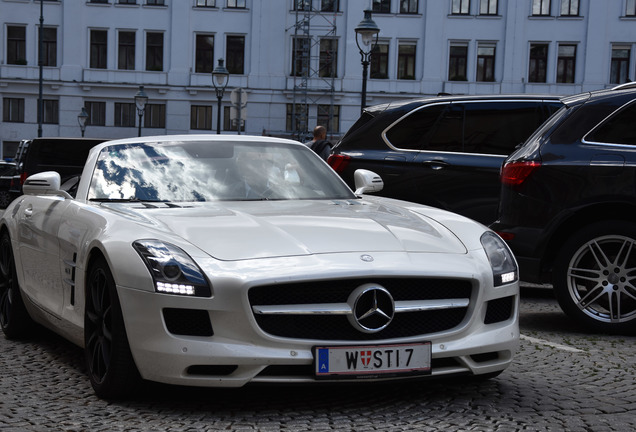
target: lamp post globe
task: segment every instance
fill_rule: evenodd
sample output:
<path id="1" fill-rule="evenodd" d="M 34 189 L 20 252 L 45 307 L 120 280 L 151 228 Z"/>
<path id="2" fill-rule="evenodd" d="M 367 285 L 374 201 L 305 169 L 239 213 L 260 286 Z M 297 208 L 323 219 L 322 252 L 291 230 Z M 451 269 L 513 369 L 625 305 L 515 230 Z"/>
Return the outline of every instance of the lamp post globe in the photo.
<path id="1" fill-rule="evenodd" d="M 368 68 L 369 66 L 371 53 L 377 44 L 380 29 L 372 18 L 372 10 L 365 10 L 363 19 L 355 29 L 356 37 L 356 43 L 359 49 L 361 56 L 361 60 L 363 68 L 361 107 L 361 113 L 366 105 L 366 95 Z"/>
<path id="2" fill-rule="evenodd" d="M 84 137 L 86 127 L 89 116 L 87 111 L 85 107 L 82 107 L 80 114 L 79 113 L 77 117 L 81 132 L 81 136 Z"/>
<path id="3" fill-rule="evenodd" d="M 217 112 L 217 134 L 221 134 L 221 105 L 224 92 L 229 80 L 229 72 L 224 66 L 224 59 L 218 59 L 218 64 L 212 72 L 212 80 L 216 93 L 218 103 Z"/>

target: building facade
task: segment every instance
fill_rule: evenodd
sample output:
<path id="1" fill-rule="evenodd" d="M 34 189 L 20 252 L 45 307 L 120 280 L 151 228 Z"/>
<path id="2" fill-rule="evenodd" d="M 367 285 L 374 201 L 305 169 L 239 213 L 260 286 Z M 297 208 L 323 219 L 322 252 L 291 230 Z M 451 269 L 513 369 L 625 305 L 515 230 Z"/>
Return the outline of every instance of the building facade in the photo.
<path id="1" fill-rule="evenodd" d="M 636 0 L 56 0 L 0 0 L 0 95 L 2 102 L 0 109 L 0 157 L 11 158 L 19 140 L 39 136 L 81 136 L 78 116 L 84 106 L 89 116 L 84 136 L 115 138 L 137 136 L 140 119 L 142 135 L 217 132 L 218 101 L 210 74 L 221 58 L 231 75 L 221 101 L 221 132 L 303 137 L 317 124 L 325 124 L 333 141 L 343 134 L 361 114 L 362 64 L 354 30 L 363 17 L 363 10 L 371 9 L 380 31 L 369 65 L 366 105 L 441 93 L 473 94 L 528 93 L 569 95 L 635 80 Z M 141 118 L 133 100 L 141 85 L 149 98 Z M 238 89 L 243 89 L 248 101 L 242 110 L 232 109 Z M 239 133 L 236 118 L 239 113 L 244 125 Z"/>

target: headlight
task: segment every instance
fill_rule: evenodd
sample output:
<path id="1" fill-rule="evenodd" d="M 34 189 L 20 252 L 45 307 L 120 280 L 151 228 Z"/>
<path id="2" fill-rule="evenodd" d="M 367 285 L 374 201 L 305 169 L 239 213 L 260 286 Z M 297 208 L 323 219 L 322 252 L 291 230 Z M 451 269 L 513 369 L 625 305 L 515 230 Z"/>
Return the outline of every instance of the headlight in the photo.
<path id="1" fill-rule="evenodd" d="M 493 272 L 494 286 L 500 286 L 506 284 L 512 283 L 518 280 L 518 271 L 516 262 L 511 251 L 502 239 L 493 232 L 487 231 L 481 237 L 481 243 L 489 260 Z"/>
<path id="2" fill-rule="evenodd" d="M 133 247 L 140 255 L 153 277 L 156 291 L 161 293 L 192 296 L 211 297 L 211 290 L 208 282 L 198 265 L 181 249 L 173 245 L 156 240 L 138 240 L 133 243 Z"/>

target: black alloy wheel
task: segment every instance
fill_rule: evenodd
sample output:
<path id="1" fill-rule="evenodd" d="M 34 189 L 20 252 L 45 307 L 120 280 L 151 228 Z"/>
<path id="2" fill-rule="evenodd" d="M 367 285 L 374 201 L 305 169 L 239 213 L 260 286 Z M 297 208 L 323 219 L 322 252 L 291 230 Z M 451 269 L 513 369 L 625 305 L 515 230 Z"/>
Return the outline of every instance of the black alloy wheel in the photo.
<path id="1" fill-rule="evenodd" d="M 611 333 L 632 333 L 636 331 L 636 225 L 628 222 L 620 221 L 607 221 L 590 225 L 579 231 L 566 242 L 555 264 L 554 290 L 561 308 L 570 316 L 586 327 L 599 331 Z"/>
<path id="2" fill-rule="evenodd" d="M 4 232 L 0 238 L 0 325 L 6 337 L 10 339 L 16 339 L 25 337 L 29 335 L 33 327 L 33 323 L 24 305 L 18 282 L 14 256 L 10 238 L 8 233 Z"/>
<path id="3" fill-rule="evenodd" d="M 120 305 L 113 276 L 105 260 L 100 258 L 91 266 L 88 274 L 86 296 L 84 337 L 85 341 L 85 360 L 90 381 L 97 395 L 102 398 L 109 399 L 118 399 L 131 395 L 136 389 L 136 385 L 140 380 L 129 346 Z"/>

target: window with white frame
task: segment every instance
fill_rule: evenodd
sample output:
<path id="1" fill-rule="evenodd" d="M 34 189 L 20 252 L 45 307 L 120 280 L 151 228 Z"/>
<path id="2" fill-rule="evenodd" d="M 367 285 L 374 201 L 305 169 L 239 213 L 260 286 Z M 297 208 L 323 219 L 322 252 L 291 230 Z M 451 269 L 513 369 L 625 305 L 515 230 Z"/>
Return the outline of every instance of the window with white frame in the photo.
<path id="1" fill-rule="evenodd" d="M 470 12 L 470 0 L 452 0 L 452 6 L 451 13 L 454 15 L 468 15 Z"/>
<path id="2" fill-rule="evenodd" d="M 195 73 L 211 73 L 213 69 L 214 57 L 214 35 L 208 34 L 197 34 L 195 38 Z"/>
<path id="3" fill-rule="evenodd" d="M 42 29 L 42 56 L 43 66 L 57 66 L 57 28 L 48 28 L 46 27 Z"/>
<path id="4" fill-rule="evenodd" d="M 477 63 L 476 80 L 484 82 L 495 82 L 495 46 L 491 44 L 480 44 L 477 49 Z"/>
<path id="5" fill-rule="evenodd" d="M 534 43 L 530 45 L 529 65 L 528 82 L 537 83 L 545 83 L 547 78 L 547 71 L 548 49 L 549 45 L 546 43 Z"/>
<path id="6" fill-rule="evenodd" d="M 3 97 L 3 122 L 12 122 L 23 123 L 24 121 L 25 102 L 23 98 L 19 98 Z"/>
<path id="7" fill-rule="evenodd" d="M 26 54 L 26 27 L 22 26 L 7 26 L 7 64 L 27 65 Z"/>
<path id="8" fill-rule="evenodd" d="M 206 105 L 191 105 L 191 122 L 190 129 L 195 130 L 212 130 L 212 106 Z"/>
<path id="9" fill-rule="evenodd" d="M 579 16 L 579 0 L 561 0 L 561 13 L 560 11 L 561 16 Z"/>
<path id="10" fill-rule="evenodd" d="M 612 47 L 610 74 L 610 83 L 615 84 L 621 84 L 629 81 L 629 68 L 631 53 L 631 46 L 622 46 L 618 45 Z"/>
<path id="11" fill-rule="evenodd" d="M 402 80 L 415 80 L 416 49 L 416 45 L 413 43 L 401 43 L 398 47 L 398 62 L 397 79 Z"/>
<path id="12" fill-rule="evenodd" d="M 498 13 L 498 1 L 496 0 L 480 0 L 480 7 L 479 14 L 482 15 L 497 15 Z"/>
<path id="13" fill-rule="evenodd" d="M 449 73 L 448 77 L 449 81 L 467 81 L 467 66 L 468 46 L 464 43 L 459 44 L 453 44 L 450 46 L 449 59 Z"/>
<path id="14" fill-rule="evenodd" d="M 572 44 L 560 44 L 558 48 L 557 69 L 557 83 L 575 83 L 576 50 L 577 46 Z"/>
<path id="15" fill-rule="evenodd" d="M 400 0 L 400 14 L 417 14 L 418 12 L 418 0 Z"/>
<path id="16" fill-rule="evenodd" d="M 124 30 L 118 32 L 118 69 L 123 70 L 135 70 L 135 38 L 136 34 L 135 31 L 122 31 Z"/>
<path id="17" fill-rule="evenodd" d="M 375 79 L 388 79 L 389 50 L 389 46 L 388 42 L 380 42 L 374 46 L 374 47 L 370 57 L 370 78 Z"/>
<path id="18" fill-rule="evenodd" d="M 135 127 L 136 122 L 136 118 L 137 112 L 135 103 L 125 103 L 115 102 L 114 106 L 115 108 L 115 112 L 114 125 L 117 127 Z"/>
<path id="19" fill-rule="evenodd" d="M 246 7 L 246 0 L 227 0 L 227 8 L 241 9 L 245 9 Z"/>
<path id="20" fill-rule="evenodd" d="M 532 0 L 532 15 L 535 16 L 550 16 L 550 0 Z"/>
<path id="21" fill-rule="evenodd" d="M 319 77 L 337 77 L 338 40 L 337 39 L 329 38 L 322 38 L 320 41 L 319 68 Z"/>
<path id="22" fill-rule="evenodd" d="M 372 12 L 375 13 L 390 13 L 391 11 L 391 0 L 373 0 L 372 3 Z"/>

